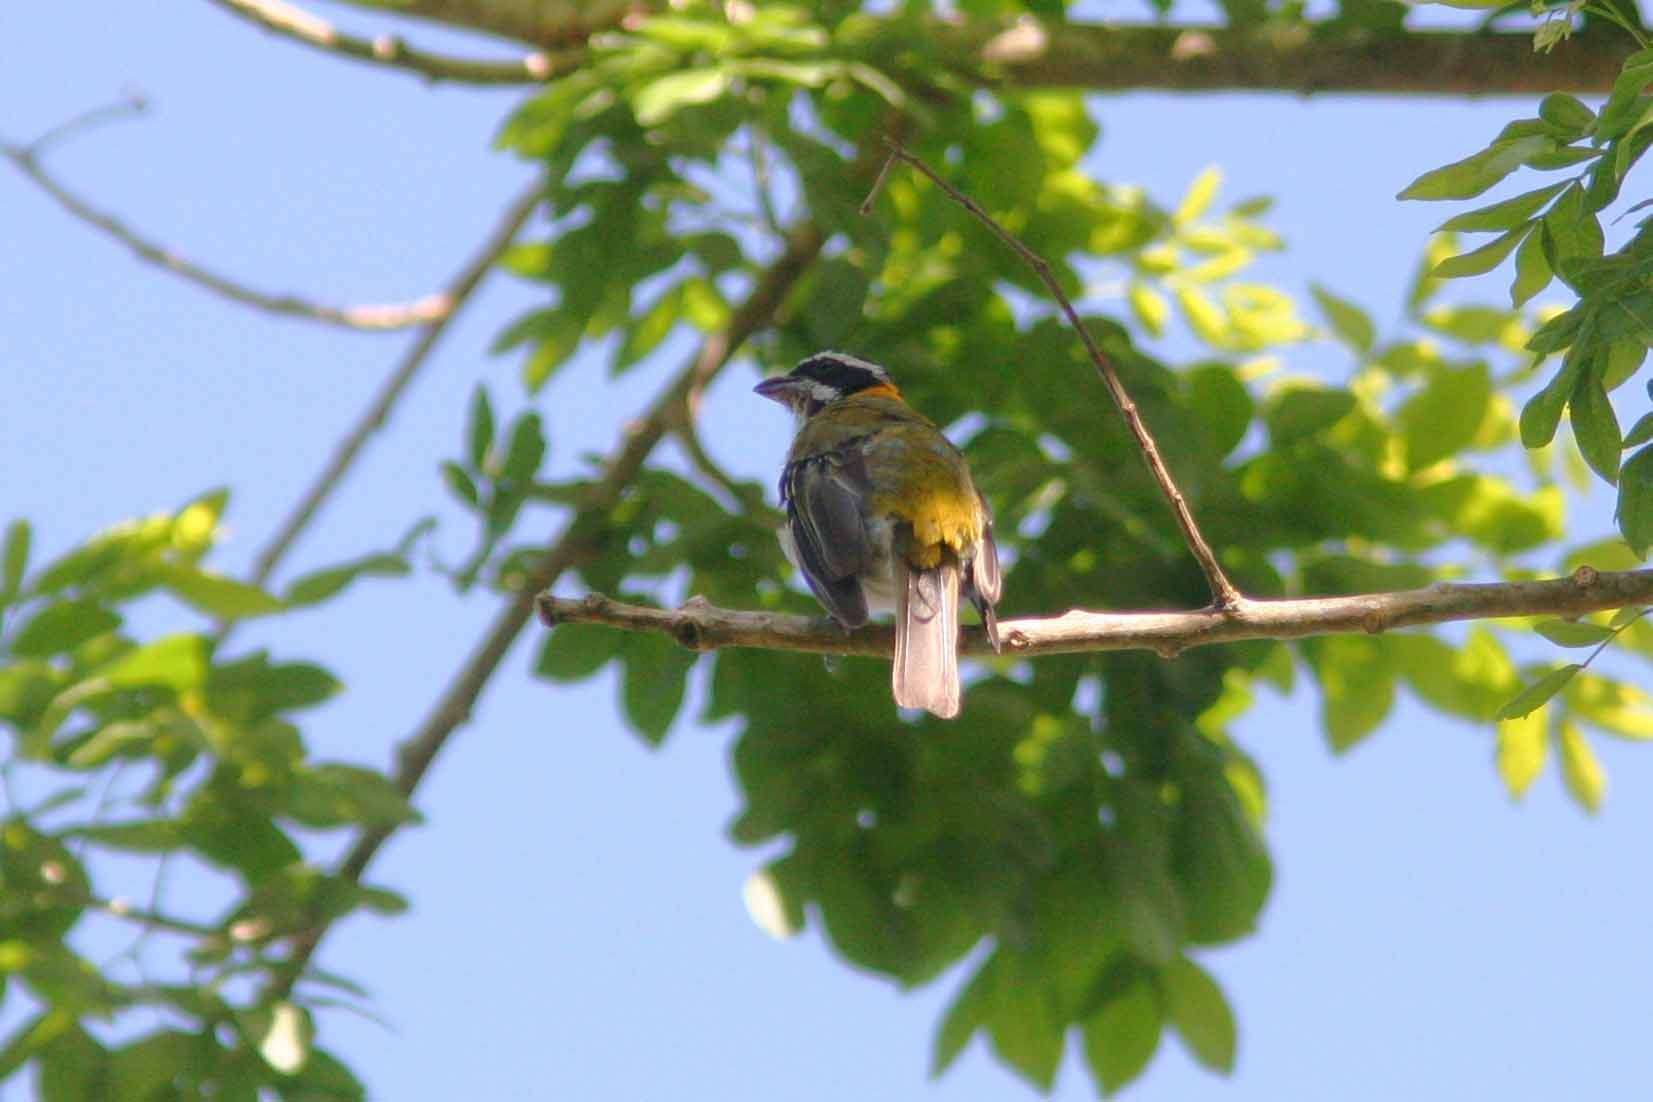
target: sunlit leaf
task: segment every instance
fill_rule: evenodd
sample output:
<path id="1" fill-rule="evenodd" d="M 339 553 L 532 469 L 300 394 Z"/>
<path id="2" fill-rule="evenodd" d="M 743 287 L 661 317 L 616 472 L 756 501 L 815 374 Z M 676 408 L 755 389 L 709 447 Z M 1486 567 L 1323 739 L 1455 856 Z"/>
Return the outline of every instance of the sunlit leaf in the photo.
<path id="1" fill-rule="evenodd" d="M 1593 814 L 1599 810 L 1605 795 L 1606 774 L 1589 743 L 1574 723 L 1562 719 L 1558 730 L 1563 778 L 1569 793 L 1584 810 Z"/>

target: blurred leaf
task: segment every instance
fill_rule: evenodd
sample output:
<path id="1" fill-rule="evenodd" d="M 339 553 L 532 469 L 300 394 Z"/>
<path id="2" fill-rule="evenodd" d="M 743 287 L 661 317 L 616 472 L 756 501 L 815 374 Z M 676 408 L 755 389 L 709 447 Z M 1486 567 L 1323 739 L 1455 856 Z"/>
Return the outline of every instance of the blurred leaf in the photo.
<path id="1" fill-rule="evenodd" d="M 1354 303 L 1339 297 L 1318 283 L 1310 283 L 1310 290 L 1317 304 L 1339 339 L 1363 356 L 1370 353 L 1375 343 L 1376 330 L 1368 314 Z"/>
<path id="2" fill-rule="evenodd" d="M 1227 1074 L 1233 1071 L 1236 1047 L 1236 1027 L 1232 1011 L 1222 991 L 1211 977 L 1190 959 L 1183 957 L 1174 962 L 1163 972 L 1169 1021 L 1176 1027 L 1196 1061 L 1211 1069 Z"/>
<path id="3" fill-rule="evenodd" d="M 1142 1074 L 1158 1047 L 1165 1014 L 1158 991 L 1146 979 L 1139 977 L 1109 994 L 1098 1009 L 1082 1023 L 1083 1052 L 1099 1094 L 1109 1097 Z"/>
<path id="4" fill-rule="evenodd" d="M 1203 170 L 1190 185 L 1182 200 L 1173 215 L 1173 221 L 1179 225 L 1186 225 L 1198 219 L 1205 213 L 1221 184 L 1222 178 L 1222 171 L 1213 165 Z"/>
<path id="5" fill-rule="evenodd" d="M 30 550 L 32 530 L 27 520 L 18 519 L 12 521 L 7 527 L 3 543 L 0 547 L 0 606 L 8 605 L 21 590 Z"/>
<path id="6" fill-rule="evenodd" d="M 1330 389 L 1308 384 L 1297 384 L 1277 392 L 1265 403 L 1264 419 L 1274 444 L 1279 447 L 1325 431 L 1350 413 L 1356 405 L 1355 396 L 1347 391 Z"/>
<path id="7" fill-rule="evenodd" d="M 287 588 L 284 599 L 289 607 L 300 607 L 319 604 L 339 594 L 361 577 L 396 577 L 410 574 L 411 570 L 404 555 L 389 553 L 376 553 L 330 567 L 314 570 L 295 579 Z"/>
<path id="8" fill-rule="evenodd" d="M 542 420 L 537 412 L 529 411 L 517 419 L 512 429 L 505 460 L 500 477 L 519 485 L 527 484 L 536 474 L 544 458 L 547 446 Z"/>
<path id="9" fill-rule="evenodd" d="M 1397 418 L 1404 437 L 1408 467 L 1413 471 L 1421 470 L 1459 452 L 1473 441 L 1487 413 L 1492 396 L 1492 382 L 1486 363 L 1476 362 L 1461 369 L 1443 367 L 1436 371 L 1423 389 L 1411 397 L 1399 410 Z"/>
<path id="10" fill-rule="evenodd" d="M 1613 631 L 1603 626 L 1588 622 L 1557 619 L 1542 621 L 1534 625 L 1534 630 L 1551 642 L 1564 647 L 1593 647 L 1613 637 Z"/>
<path id="11" fill-rule="evenodd" d="M 10 649 L 13 654 L 22 657 L 47 657 L 71 651 L 88 641 L 113 630 L 122 624 L 121 617 L 91 597 L 51 603 L 23 623 L 12 640 Z"/>
<path id="12" fill-rule="evenodd" d="M 682 703 L 687 675 L 695 662 L 696 654 L 664 635 L 653 633 L 634 633 L 625 643 L 622 657 L 625 664 L 622 686 L 622 702 L 627 720 L 631 727 L 651 745 L 659 745 L 664 739 Z"/>
<path id="13" fill-rule="evenodd" d="M 985 1025 L 994 999 L 994 973 L 996 956 L 989 956 L 954 998 L 944 1015 L 935 1040 L 930 1071 L 931 1078 L 937 1078 L 949 1068 L 977 1031 Z"/>
<path id="14" fill-rule="evenodd" d="M 730 77 L 729 71 L 722 67 L 695 69 L 673 73 L 660 77 L 643 86 L 632 97 L 633 110 L 640 126 L 651 127 L 660 124 L 683 107 L 706 103 L 719 97 L 727 90 Z"/>
<path id="15" fill-rule="evenodd" d="M 1220 458 L 1229 454 L 1240 444 L 1251 424 L 1255 406 L 1250 394 L 1233 369 L 1226 366 L 1213 364 L 1198 367 L 1187 374 L 1189 406 L 1201 428 L 1201 451 L 1213 458 Z"/>
<path id="16" fill-rule="evenodd" d="M 1563 776 L 1568 792 L 1583 809 L 1592 814 L 1599 810 L 1605 795 L 1606 775 L 1588 742 L 1573 723 L 1563 718 L 1558 727 Z"/>
<path id="17" fill-rule="evenodd" d="M 323 763 L 302 768 L 293 775 L 286 811 L 296 821 L 312 827 L 327 828 L 356 824 L 376 828 L 394 827 L 420 822 L 420 816 L 409 804 L 402 792 L 384 775 L 364 767 L 335 763 Z"/>
<path id="18" fill-rule="evenodd" d="M 91 1102 L 112 1097 L 107 1093 L 108 1051 L 78 1024 L 74 1023 L 43 1046 L 39 1056 L 38 1088 L 40 1102 Z"/>
<path id="19" fill-rule="evenodd" d="M 467 423 L 467 456 L 470 470 L 481 471 L 485 469 L 489 450 L 493 445 L 496 421 L 491 401 L 486 388 L 482 383 L 478 383 L 473 391 Z"/>
<path id="20" fill-rule="evenodd" d="M 1531 233 L 1523 241 L 1516 254 L 1516 274 L 1511 286 L 1512 305 L 1517 308 L 1528 302 L 1551 282 L 1553 274 L 1543 248 L 1542 233 Z"/>
<path id="21" fill-rule="evenodd" d="M 1500 709 L 1497 719 L 1502 720 L 1519 719 L 1528 715 L 1545 704 L 1564 688 L 1583 667 L 1578 664 L 1569 664 L 1558 668 L 1554 668 L 1526 687 Z"/>
<path id="22" fill-rule="evenodd" d="M 158 685 L 182 692 L 199 687 L 205 680 L 207 668 L 207 639 L 197 634 L 180 634 L 165 637 L 130 651 L 98 671 L 100 679 L 114 689 Z"/>
<path id="23" fill-rule="evenodd" d="M 1565 700 L 1576 716 L 1603 730 L 1621 737 L 1638 740 L 1653 739 L 1653 697 L 1634 684 L 1613 680 L 1590 673 L 1582 673 L 1567 686 Z"/>
<path id="24" fill-rule="evenodd" d="M 1128 301 L 1139 322 L 1148 332 L 1157 337 L 1163 335 L 1170 311 L 1169 305 L 1161 294 L 1146 284 L 1133 280 L 1128 287 Z"/>
<path id="25" fill-rule="evenodd" d="M 280 611 L 285 607 L 282 601 L 256 586 L 191 565 L 176 563 L 165 563 L 154 566 L 156 578 L 182 600 L 198 611 L 219 620 L 228 621 Z"/>
<path id="26" fill-rule="evenodd" d="M 475 510 L 479 505 L 480 497 L 473 479 L 460 465 L 452 461 L 443 461 L 440 466 L 441 475 L 450 492 L 464 504 Z"/>
<path id="27" fill-rule="evenodd" d="M 1496 730 L 1496 763 L 1498 771 L 1513 799 L 1520 800 L 1543 770 L 1548 750 L 1548 706 L 1540 705 L 1522 717 L 1498 722 Z"/>
<path id="28" fill-rule="evenodd" d="M 569 682 L 582 680 L 595 674 L 609 660 L 620 657 L 629 636 L 620 630 L 596 625 L 569 624 L 552 628 L 548 631 L 535 666 L 535 674 L 559 682 Z"/>

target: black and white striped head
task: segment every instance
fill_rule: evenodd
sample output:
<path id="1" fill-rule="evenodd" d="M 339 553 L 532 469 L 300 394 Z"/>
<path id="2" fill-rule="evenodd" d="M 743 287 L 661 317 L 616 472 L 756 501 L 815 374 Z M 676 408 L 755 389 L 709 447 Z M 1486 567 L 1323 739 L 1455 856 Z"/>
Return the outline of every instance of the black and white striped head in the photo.
<path id="1" fill-rule="evenodd" d="M 755 392 L 784 405 L 803 418 L 811 417 L 826 405 L 852 394 L 873 390 L 885 390 L 892 396 L 898 396 L 898 392 L 888 373 L 881 366 L 843 352 L 822 351 L 805 358 L 790 373 L 765 380 L 754 388 Z"/>

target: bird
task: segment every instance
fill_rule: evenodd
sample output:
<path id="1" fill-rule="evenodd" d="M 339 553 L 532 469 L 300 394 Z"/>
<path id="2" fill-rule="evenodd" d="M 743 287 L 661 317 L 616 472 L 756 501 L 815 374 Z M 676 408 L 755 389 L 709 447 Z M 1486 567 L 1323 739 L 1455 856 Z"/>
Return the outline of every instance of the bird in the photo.
<path id="1" fill-rule="evenodd" d="M 965 457 L 930 420 L 909 406 L 884 367 L 846 352 L 821 351 L 802 359 L 790 372 L 759 382 L 754 391 L 790 409 L 798 423 L 778 485 L 786 520 L 777 533 L 783 550 L 833 620 L 847 630 L 862 626 L 873 612 L 894 612 L 895 640 L 892 693 L 898 707 L 923 709 L 941 718 L 954 718 L 961 709 L 957 649 L 961 592 L 975 605 L 995 652 L 1001 648 L 996 615 L 1002 584 L 990 506 L 975 484 Z"/>

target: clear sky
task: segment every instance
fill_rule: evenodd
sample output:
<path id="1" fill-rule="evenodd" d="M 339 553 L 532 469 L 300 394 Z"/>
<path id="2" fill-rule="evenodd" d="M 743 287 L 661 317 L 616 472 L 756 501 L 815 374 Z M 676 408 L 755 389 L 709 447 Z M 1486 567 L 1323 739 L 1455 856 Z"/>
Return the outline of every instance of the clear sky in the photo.
<path id="1" fill-rule="evenodd" d="M 912 994 L 844 967 L 814 933 L 774 943 L 745 917 L 739 886 L 764 855 L 735 848 L 723 833 L 738 804 L 727 760 L 732 731 L 680 722 L 663 751 L 650 752 L 618 724 L 611 678 L 566 691 L 529 678 L 530 646 L 520 645 L 417 799 L 429 822 L 390 845 L 370 877 L 409 894 L 415 909 L 399 921 L 350 920 L 327 941 L 323 962 L 366 983 L 393 1028 L 335 1015 L 323 1032 L 381 1098 L 1005 1099 L 1032 1093 L 976 1043 L 944 1080 L 925 1080 L 933 1031 L 957 976 Z M 1653 761 L 1643 748 L 1597 740 L 1613 778 L 1605 811 L 1591 821 L 1566 799 L 1553 769 L 1514 807 L 1493 772 L 1491 730 L 1444 722 L 1408 701 L 1371 742 L 1334 761 L 1318 736 L 1314 694 L 1266 701 L 1237 730 L 1268 775 L 1277 884 L 1257 937 L 1205 957 L 1237 1008 L 1242 1035 L 1234 1079 L 1208 1076 L 1169 1038 L 1130 1097 L 1233 1100 L 1632 1097 L 1649 1081 L 1646 838 L 1653 835 Z M 337 302 L 404 300 L 434 289 L 457 268 L 531 172 L 488 149 L 493 129 L 520 92 L 427 88 L 411 78 L 336 61 L 259 33 L 204 3 L 71 0 L 12 6 L 0 20 L 0 136 L 21 141 L 134 85 L 155 101 L 148 118 L 100 130 L 58 149 L 49 164 L 70 186 L 178 250 L 260 286 Z M 214 484 L 233 486 L 232 537 L 213 563 L 242 572 L 411 338 L 347 335 L 233 306 L 135 261 L 123 248 L 72 220 L 8 166 L 0 166 L 0 515 L 31 518 L 40 553 L 54 553 L 119 517 L 173 507 Z M 1095 101 L 1104 136 L 1093 169 L 1171 203 L 1207 163 L 1224 167 L 1226 199 L 1273 192 L 1290 253 L 1260 271 L 1301 294 L 1312 277 L 1367 305 L 1389 336 L 1401 321 L 1401 286 L 1441 208 L 1392 200 L 1417 173 L 1473 151 L 1512 115 L 1510 101 L 1134 95 Z M 381 766 L 492 613 L 495 601 L 428 580 L 362 586 L 325 611 L 245 628 L 238 642 L 331 665 L 349 688 L 305 726 L 316 753 Z M 434 461 L 459 453 L 464 400 L 478 376 L 491 380 L 502 409 L 520 407 L 515 361 L 485 355 L 490 336 L 533 301 L 534 290 L 501 274 L 491 281 L 294 558 L 291 573 L 388 545 L 420 514 L 439 514 L 438 548 L 453 559 L 470 548 L 466 521 L 445 504 Z M 617 412 L 641 407 L 664 375 L 643 371 L 613 387 L 571 367 L 542 398 L 558 472 L 611 443 Z M 708 401 L 711 448 L 733 471 L 768 478 L 790 426 L 751 395 L 745 368 L 723 378 Z M 1290 367 L 1341 378 L 1350 365 L 1330 346 L 1291 352 Z M 1610 503 L 1600 491 L 1574 515 L 1579 542 L 1610 531 Z M 1079 1061 L 1068 1060 L 1056 1097 L 1093 1096 Z M 1483 280 L 1459 293 L 1494 301 L 1508 280 Z M 152 609 L 158 630 L 183 618 Z"/>

